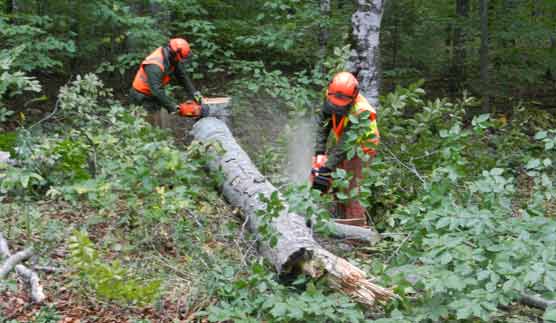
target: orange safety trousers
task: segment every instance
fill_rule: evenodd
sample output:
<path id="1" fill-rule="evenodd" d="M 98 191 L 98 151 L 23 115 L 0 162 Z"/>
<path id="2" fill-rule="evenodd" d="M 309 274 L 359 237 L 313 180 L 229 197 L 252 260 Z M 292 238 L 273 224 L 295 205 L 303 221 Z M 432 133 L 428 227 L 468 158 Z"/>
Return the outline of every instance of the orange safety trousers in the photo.
<path id="1" fill-rule="evenodd" d="M 336 215 L 338 219 L 335 221 L 338 223 L 360 226 L 366 226 L 367 224 L 366 210 L 365 209 L 358 200 L 354 199 L 344 203 L 340 202 L 336 202 Z M 358 156 L 354 156 L 351 160 L 345 160 L 337 167 L 344 169 L 349 174 L 353 176 L 349 185 L 348 192 L 359 186 L 359 183 L 362 179 L 362 161 Z"/>

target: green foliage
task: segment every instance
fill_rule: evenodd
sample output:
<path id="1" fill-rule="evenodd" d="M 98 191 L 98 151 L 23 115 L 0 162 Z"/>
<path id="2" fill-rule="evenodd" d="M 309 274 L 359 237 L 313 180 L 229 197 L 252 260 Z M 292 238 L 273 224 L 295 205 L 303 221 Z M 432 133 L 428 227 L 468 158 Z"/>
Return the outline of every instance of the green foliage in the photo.
<path id="1" fill-rule="evenodd" d="M 2 132 L 4 133 L 0 133 L 0 151 L 10 152 L 11 154 L 15 154 L 15 150 L 14 150 L 16 143 L 16 133 L 14 132 Z"/>
<path id="2" fill-rule="evenodd" d="M 502 123 L 488 115 L 479 115 L 473 118 L 467 128 L 463 126 L 466 109 L 472 109 L 475 101 L 467 96 L 454 104 L 446 100 L 426 101 L 421 99 L 423 92 L 416 84 L 407 89 L 400 89 L 383 99 L 381 125 L 389 131 L 383 133 L 380 161 L 375 160 L 360 191 L 374 192 L 366 201 L 373 208 L 379 203 L 389 203 L 391 210 L 386 222 L 378 226 L 385 228 L 390 226 L 407 235 L 390 264 L 374 270 L 390 285 L 397 286 L 395 291 L 404 298 L 390 305 L 391 317 L 383 322 L 412 321 L 477 320 L 490 321 L 500 316 L 499 306 L 511 303 L 524 292 L 552 293 L 555 287 L 552 281 L 556 268 L 551 260 L 556 249 L 556 221 L 547 217 L 554 194 L 553 182 L 554 168 L 551 161 L 554 156 L 551 131 L 539 131 L 535 137 L 538 142 L 516 154 L 492 148 L 492 143 L 504 142 L 515 127 L 522 127 L 518 119 L 515 124 Z M 523 195 L 516 179 L 519 174 L 516 168 L 524 170 L 533 183 L 531 190 Z"/>
<path id="3" fill-rule="evenodd" d="M 290 287 L 285 286 L 276 281 L 275 274 L 271 273 L 260 263 L 254 263 L 248 275 L 241 275 L 229 267 L 222 268 L 220 272 L 215 272 L 211 288 L 215 289 L 216 295 L 220 300 L 219 304 L 212 305 L 205 311 L 198 313 L 198 317 L 207 315 L 210 322 L 220 322 L 229 320 L 236 322 L 259 322 L 263 321 L 274 322 L 364 322 L 364 317 L 359 307 L 353 303 L 345 296 L 329 292 L 319 283 L 303 277 L 298 278 Z"/>
<path id="4" fill-rule="evenodd" d="M 146 284 L 140 279 L 135 278 L 137 274 L 125 268 L 116 260 L 109 263 L 105 263 L 86 232 L 75 231 L 68 241 L 68 246 L 70 254 L 69 262 L 76 271 L 75 278 L 88 289 L 93 291 L 99 296 L 111 300 L 139 305 L 152 303 L 158 294 L 161 282 L 158 280 L 154 280 Z"/>
<path id="5" fill-rule="evenodd" d="M 92 24 L 97 24 L 101 22 L 110 29 L 102 39 L 97 39 L 93 38 L 87 49 L 86 53 L 94 53 L 99 51 L 99 46 L 107 49 L 110 55 L 96 69 L 97 73 L 109 72 L 110 73 L 117 72 L 123 76 L 127 71 L 136 69 L 139 63 L 152 51 L 159 46 L 164 45 L 167 40 L 164 30 L 160 28 L 161 26 L 160 22 L 150 15 L 142 16 L 136 14 L 133 9 L 129 1 L 115 1 L 105 2 L 93 1 L 87 4 L 93 8 L 89 9 L 96 14 L 88 18 L 98 19 Z"/>
<path id="6" fill-rule="evenodd" d="M 38 81 L 33 77 L 28 76 L 24 73 L 20 71 L 14 71 L 14 69 L 17 65 L 15 63 L 24 51 L 24 46 L 20 46 L 10 50 L 4 50 L 0 51 L 0 123 L 5 122 L 9 116 L 13 114 L 13 111 L 7 110 L 4 104 L 4 100 L 8 98 L 12 98 L 17 95 L 22 94 L 24 91 L 41 92 L 41 87 Z"/>
<path id="7" fill-rule="evenodd" d="M 273 220 L 279 217 L 282 212 L 285 208 L 285 206 L 277 190 L 271 193 L 270 198 L 262 194 L 263 193 L 259 194 L 258 198 L 260 202 L 266 205 L 266 210 L 259 210 L 255 213 L 260 221 L 258 228 L 258 232 L 262 239 L 270 244 L 271 247 L 275 247 L 278 241 L 279 237 L 279 233 L 274 230 L 272 226 Z"/>
<path id="8" fill-rule="evenodd" d="M 17 58 L 13 62 L 14 68 L 28 72 L 40 69 L 62 69 L 66 59 L 73 57 L 76 51 L 74 42 L 70 39 L 57 37 L 53 32 L 55 25 L 55 21 L 51 18 L 47 16 L 25 15 L 20 15 L 17 20 L 17 24 L 9 23 L 5 17 L 0 17 L 0 42 L 9 49 L 14 48 L 21 48 Z"/>

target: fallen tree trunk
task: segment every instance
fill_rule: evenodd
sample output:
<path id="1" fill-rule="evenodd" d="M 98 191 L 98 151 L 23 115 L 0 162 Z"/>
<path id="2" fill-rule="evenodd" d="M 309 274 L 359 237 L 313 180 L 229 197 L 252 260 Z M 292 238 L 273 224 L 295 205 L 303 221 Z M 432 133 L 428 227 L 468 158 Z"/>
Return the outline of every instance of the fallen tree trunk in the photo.
<path id="1" fill-rule="evenodd" d="M 290 213 L 287 206 L 271 221 L 270 225 L 279 236 L 275 246 L 271 247 L 267 241 L 262 240 L 260 246 L 261 253 L 272 264 L 281 276 L 294 275 L 304 272 L 315 278 L 324 277 L 330 282 L 331 286 L 352 297 L 361 304 L 372 305 L 377 301 L 386 301 L 394 296 L 392 291 L 374 284 L 366 277 L 365 273 L 344 259 L 336 256 L 321 247 L 313 238 L 311 229 L 306 226 L 306 219 L 298 214 Z M 258 211 L 266 211 L 267 207 L 265 203 L 259 200 L 260 193 L 268 198 L 277 189 L 263 177 L 254 165 L 248 156 L 237 143 L 225 123 L 215 118 L 208 117 L 200 120 L 194 125 L 192 132 L 195 139 L 206 143 L 217 142 L 225 152 L 220 155 L 218 147 L 209 148 L 208 152 L 214 159 L 209 166 L 212 171 L 223 171 L 225 179 L 222 189 L 225 197 L 233 206 L 241 208 L 248 219 L 250 230 L 257 234 L 259 226 L 264 222 L 256 215 Z"/>

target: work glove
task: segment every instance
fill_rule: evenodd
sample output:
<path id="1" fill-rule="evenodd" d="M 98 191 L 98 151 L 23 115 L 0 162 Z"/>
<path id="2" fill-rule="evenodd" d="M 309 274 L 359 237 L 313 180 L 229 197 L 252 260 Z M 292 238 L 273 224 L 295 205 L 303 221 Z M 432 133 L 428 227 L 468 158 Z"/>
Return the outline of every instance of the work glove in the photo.
<path id="1" fill-rule="evenodd" d="M 168 112 L 170 114 L 174 114 L 178 111 L 179 107 L 180 106 L 174 106 L 172 107 L 165 107 L 165 108 Z"/>
<path id="2" fill-rule="evenodd" d="M 331 169 L 327 167 L 320 167 L 320 168 L 312 170 L 312 175 L 314 176 L 312 186 L 313 189 L 315 189 L 319 190 L 324 193 L 328 192 L 332 184 Z"/>
<path id="3" fill-rule="evenodd" d="M 312 167 L 314 168 L 318 168 L 323 167 L 326 163 L 328 159 L 327 155 L 323 152 L 317 152 L 315 156 L 313 156 L 312 161 Z"/>
<path id="4" fill-rule="evenodd" d="M 197 103 L 202 104 L 203 99 L 202 94 L 198 91 L 196 91 L 193 95 L 194 99 Z"/>

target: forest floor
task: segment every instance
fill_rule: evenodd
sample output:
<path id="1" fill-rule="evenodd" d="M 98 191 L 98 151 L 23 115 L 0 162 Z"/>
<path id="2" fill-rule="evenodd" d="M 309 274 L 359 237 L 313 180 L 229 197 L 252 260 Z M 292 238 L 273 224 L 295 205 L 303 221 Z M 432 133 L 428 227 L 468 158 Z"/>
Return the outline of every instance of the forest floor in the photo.
<path id="1" fill-rule="evenodd" d="M 218 302 L 218 298 L 207 287 L 214 278 L 209 271 L 227 270 L 227 265 L 247 271 L 249 261 L 258 258 L 255 243 L 245 230 L 243 221 L 238 211 L 230 208 L 221 197 L 209 205 L 202 205 L 197 216 L 204 218 L 197 231 L 191 233 L 191 240 L 200 254 L 184 254 L 180 252 L 172 238 L 174 232 L 173 223 L 162 223 L 149 233 L 149 241 L 137 241 L 130 235 L 129 224 L 122 223 L 118 210 L 99 216 L 98 210 L 77 208 L 69 204 L 48 200 L 33 202 L 41 217 L 30 220 L 38 230 L 29 229 L 29 219 L 25 219 L 22 211 L 19 218 L 0 219 L 7 226 L 1 230 L 16 230 L 8 233 L 12 238 L 10 248 L 14 251 L 20 250 L 25 242 L 41 243 L 50 230 L 59 230 L 48 252 L 29 262 L 58 269 L 54 271 L 39 272 L 48 300 L 43 306 L 30 305 L 27 287 L 20 281 L 10 281 L 7 288 L 0 289 L 0 318 L 4 318 L 6 322 L 73 322 L 132 322 L 136 323 L 157 322 L 208 322 L 203 316 L 195 317 L 196 313 Z M 75 228 L 86 227 L 90 239 L 102 248 L 104 261 L 121 260 L 136 272 L 138 277 L 148 277 L 154 275 L 164 278 L 163 292 L 154 305 L 141 306 L 118 304 L 88 294 L 84 286 L 80 286 L 74 275 L 66 268 L 68 253 L 66 240 Z M 298 141 L 302 144 L 295 148 L 302 151 L 305 137 L 291 137 L 292 132 L 286 131 L 288 116 L 270 99 L 262 97 L 251 100 L 248 104 L 234 101 L 231 123 L 232 131 L 240 144 L 249 154 L 263 173 L 271 175 L 281 168 L 288 167 L 288 141 Z M 322 243 L 325 247 L 341 256 L 347 257 L 368 268 L 374 263 L 387 263 L 392 256 L 393 246 L 399 244 L 388 239 L 372 247 L 323 239 Z M 503 309 L 506 313 L 501 322 L 539 322 L 543 312 L 513 303 L 512 307 Z M 194 122 L 184 119 L 174 118 L 170 129 L 179 148 L 188 144 L 191 138 L 187 133 Z M 518 189 L 530 190 L 530 183 L 523 179 Z M 30 118 L 40 119 L 43 115 L 36 111 Z M 12 123 L 3 130 L 13 130 L 17 123 Z M 121 209 L 125 209 L 125 201 L 121 201 Z M 195 236 L 201 231 L 204 237 Z M 307 134 L 305 129 L 301 134 Z"/>
<path id="2" fill-rule="evenodd" d="M 161 224 L 152 236 L 157 245 L 140 246 L 128 236 L 127 228 L 121 224 L 118 210 L 110 214 L 99 215 L 97 210 L 76 208 L 66 203 L 50 200 L 33 203 L 41 217 L 36 219 L 35 227 L 46 227 L 55 222 L 58 228 L 65 228 L 52 249 L 31 261 L 54 270 L 39 272 L 41 282 L 48 297 L 43 305 L 32 305 L 27 286 L 18 278 L 8 283 L 9 288 L 0 289 L 0 317 L 9 322 L 97 322 L 101 323 L 116 322 L 179 322 L 204 321 L 195 319 L 195 313 L 216 302 L 214 298 L 199 290 L 205 283 L 199 268 L 192 269 L 199 260 L 180 254 L 171 240 L 172 230 L 171 224 Z M 165 290 L 156 304 L 147 306 L 119 305 L 84 293 L 84 286 L 76 285 L 76 279 L 66 267 L 68 253 L 66 241 L 73 229 L 85 226 L 92 242 L 103 247 L 105 261 L 124 259 L 126 265 L 146 274 L 154 272 L 165 278 Z M 208 206 L 200 216 L 204 216 L 204 234 L 213 237 L 205 240 L 200 247 L 204 252 L 245 267 L 249 258 L 256 258 L 254 243 L 247 238 L 240 215 L 226 204 L 224 200 L 219 200 L 216 205 Z M 277 144 L 275 139 L 279 136 L 287 122 L 287 116 L 271 106 L 273 102 L 260 99 L 248 105 L 234 105 L 231 123 L 233 132 L 239 142 L 256 161 L 266 148 Z M 191 140 L 189 133 L 194 121 L 172 116 L 169 129 L 178 145 L 187 145 Z M 10 245 L 12 252 L 23 248 L 17 242 L 41 242 L 45 232 L 20 230 L 17 234 L 7 231 L 8 236 L 16 237 Z M 10 218 L 0 222 L 10 222 L 14 229 L 25 227 L 24 219 Z M 31 123 L 49 115 L 37 108 L 27 121 Z M 4 125 L 4 131 L 14 131 L 18 126 L 17 121 Z M 126 201 L 121 201 L 124 210 Z"/>

